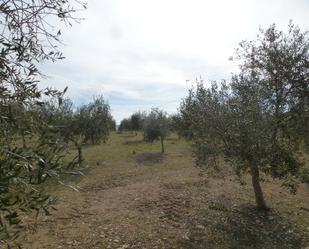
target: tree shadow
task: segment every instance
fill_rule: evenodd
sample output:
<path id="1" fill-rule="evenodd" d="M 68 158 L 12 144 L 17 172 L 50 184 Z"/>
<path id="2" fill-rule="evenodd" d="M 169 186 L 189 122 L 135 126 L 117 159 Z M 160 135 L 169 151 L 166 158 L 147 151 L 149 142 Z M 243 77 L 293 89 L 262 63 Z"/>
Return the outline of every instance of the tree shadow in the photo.
<path id="1" fill-rule="evenodd" d="M 165 158 L 165 155 L 161 153 L 152 153 L 148 152 L 150 153 L 142 153 L 135 156 L 134 155 L 135 162 L 141 165 L 150 165 L 159 164 L 163 162 Z"/>
<path id="2" fill-rule="evenodd" d="M 119 136 L 123 138 L 129 138 L 136 137 L 136 134 L 132 133 L 133 134 L 121 134 L 121 132 Z"/>
<path id="3" fill-rule="evenodd" d="M 286 218 L 283 217 L 274 211 L 264 212 L 259 211 L 253 206 L 242 206 L 230 211 L 226 207 L 218 209 L 214 207 L 223 205 L 212 205 L 206 212 L 207 216 L 203 215 L 199 221 L 194 221 L 190 224 L 189 233 L 187 240 L 181 240 L 180 243 L 183 248 L 192 248 L 196 249 L 213 248 L 250 249 L 300 249 L 306 247 L 305 234 L 297 227 Z M 196 222 L 202 225 L 197 227 Z"/>
<path id="4" fill-rule="evenodd" d="M 123 144 L 126 145 L 134 145 L 146 143 L 144 140 L 126 140 L 128 141 L 124 141 Z"/>
<path id="5" fill-rule="evenodd" d="M 181 140 L 179 138 L 175 137 L 168 137 L 164 140 L 169 141 L 175 142 Z"/>

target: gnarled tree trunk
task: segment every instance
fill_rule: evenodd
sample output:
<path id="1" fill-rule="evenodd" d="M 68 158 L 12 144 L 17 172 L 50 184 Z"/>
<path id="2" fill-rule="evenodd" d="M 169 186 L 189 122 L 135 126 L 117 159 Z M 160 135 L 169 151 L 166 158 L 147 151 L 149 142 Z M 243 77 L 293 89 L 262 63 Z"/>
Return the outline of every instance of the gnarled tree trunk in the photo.
<path id="1" fill-rule="evenodd" d="M 27 148 L 26 144 L 25 133 L 22 129 L 21 133 L 22 139 L 23 149 Z"/>
<path id="2" fill-rule="evenodd" d="M 163 137 L 160 137 L 161 145 L 161 152 L 164 153 L 165 151 L 164 145 L 164 141 Z"/>
<path id="3" fill-rule="evenodd" d="M 68 139 L 74 143 L 76 150 L 77 148 L 78 156 L 78 164 L 81 165 L 82 161 L 83 163 L 82 148 L 82 143 L 79 143 L 77 140 L 73 139 Z"/>
<path id="4" fill-rule="evenodd" d="M 81 164 L 83 160 L 82 153 L 82 146 L 80 145 L 77 147 L 78 151 L 78 163 Z"/>
<path id="5" fill-rule="evenodd" d="M 259 170 L 257 165 L 255 164 L 251 164 L 250 168 L 251 170 L 252 183 L 255 195 L 256 202 L 257 206 L 258 209 L 263 210 L 267 210 L 268 208 L 265 201 L 260 183 Z"/>

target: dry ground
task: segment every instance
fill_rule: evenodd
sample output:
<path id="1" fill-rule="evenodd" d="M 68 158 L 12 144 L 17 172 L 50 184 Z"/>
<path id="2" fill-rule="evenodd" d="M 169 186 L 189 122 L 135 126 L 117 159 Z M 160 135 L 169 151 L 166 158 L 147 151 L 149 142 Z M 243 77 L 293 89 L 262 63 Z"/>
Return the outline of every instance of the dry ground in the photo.
<path id="1" fill-rule="evenodd" d="M 267 214 L 257 212 L 254 208 L 254 197 L 250 184 L 241 185 L 227 172 L 223 174 L 214 172 L 210 176 L 204 174 L 194 165 L 189 146 L 185 141 L 172 138 L 166 142 L 166 155 L 161 155 L 159 144 L 146 144 L 141 141 L 141 136 L 136 137 L 132 134 L 114 134 L 107 144 L 85 148 L 85 156 L 89 167 L 85 176 L 74 180 L 81 188 L 80 193 L 63 186 L 51 190 L 59 197 L 56 211 L 52 211 L 52 216 L 46 217 L 41 216 L 37 221 L 29 224 L 26 237 L 22 242 L 25 248 L 40 249 L 73 248 L 77 249 L 134 248 L 197 248 L 279 248 L 307 248 L 309 239 L 309 187 L 303 184 L 296 195 L 292 195 L 280 187 L 280 183 L 275 183 L 265 180 L 263 184 L 267 201 L 273 209 Z"/>

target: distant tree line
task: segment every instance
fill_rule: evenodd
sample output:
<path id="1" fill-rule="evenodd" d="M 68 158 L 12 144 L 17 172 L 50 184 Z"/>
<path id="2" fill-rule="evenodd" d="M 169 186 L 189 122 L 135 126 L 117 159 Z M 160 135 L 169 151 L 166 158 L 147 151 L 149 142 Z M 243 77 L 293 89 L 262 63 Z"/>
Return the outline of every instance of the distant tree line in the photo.
<path id="1" fill-rule="evenodd" d="M 155 140 L 159 140 L 161 145 L 161 152 L 163 153 L 165 152 L 164 141 L 169 134 L 173 131 L 176 126 L 174 124 L 175 120 L 172 115 L 169 116 L 166 112 L 157 108 L 152 108 L 149 113 L 145 112 L 135 112 L 128 118 L 123 119 L 120 123 L 118 130 L 120 132 L 124 131 L 128 131 L 135 132 L 136 136 L 138 131 L 143 132 L 143 137 L 144 141 L 153 143 Z"/>
<path id="2" fill-rule="evenodd" d="M 147 116 L 147 114 L 148 113 L 139 111 L 134 113 L 131 116 L 122 120 L 121 121 L 119 126 L 118 129 L 119 132 L 128 131 L 136 132 L 135 133 L 137 136 L 137 132 L 143 130 L 145 120 Z"/>

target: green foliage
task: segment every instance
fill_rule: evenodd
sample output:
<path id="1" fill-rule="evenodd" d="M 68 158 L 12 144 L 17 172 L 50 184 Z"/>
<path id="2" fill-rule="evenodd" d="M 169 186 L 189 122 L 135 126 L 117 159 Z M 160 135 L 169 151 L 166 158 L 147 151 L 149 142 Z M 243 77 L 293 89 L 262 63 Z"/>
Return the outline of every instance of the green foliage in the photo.
<path id="1" fill-rule="evenodd" d="M 273 126 L 277 127 L 272 135 L 275 142 L 283 136 L 292 138 L 305 142 L 308 146 L 309 128 L 309 116 L 308 112 L 309 100 L 309 82 L 308 71 L 309 57 L 308 53 L 309 47 L 309 38 L 307 32 L 302 33 L 300 29 L 291 22 L 290 22 L 287 33 L 277 30 L 275 25 L 271 25 L 268 29 L 262 30 L 256 41 L 249 42 L 245 41 L 240 44 L 240 48 L 236 52 L 236 58 L 242 61 L 241 69 L 243 74 L 248 76 L 254 74 L 258 79 L 259 85 L 262 90 L 261 94 L 264 101 L 264 107 L 271 120 Z"/>
<path id="2" fill-rule="evenodd" d="M 72 102 L 68 99 L 61 99 L 60 102 L 54 99 L 43 105 L 39 112 L 42 118 L 49 121 L 48 125 L 51 125 L 57 129 L 66 144 L 72 141 L 78 151 L 78 162 L 81 164 L 83 160 L 82 155 L 82 145 L 91 142 L 92 144 L 96 144 L 107 141 L 110 130 L 115 128 L 115 122 L 110 113 L 110 108 L 102 96 L 98 96 L 91 102 L 74 111 Z"/>
<path id="3" fill-rule="evenodd" d="M 211 87 L 207 88 L 202 80 L 198 82 L 196 88 L 189 91 L 189 95 L 182 103 L 180 109 L 183 122 L 190 123 L 189 128 L 192 132 L 192 141 L 198 165 L 215 166 L 217 158 L 223 155 L 228 162 L 233 166 L 237 174 L 249 171 L 252 176 L 252 180 L 258 207 L 266 208 L 259 182 L 259 170 L 275 178 L 286 179 L 293 179 L 300 176 L 303 163 L 298 155 L 299 144 L 308 141 L 308 87 L 309 79 L 308 75 L 309 55 L 308 51 L 309 43 L 306 34 L 302 34 L 297 27 L 290 25 L 288 35 L 276 30 L 275 26 L 270 27 L 259 36 L 256 42 L 243 42 L 237 53 L 242 62 L 239 75 L 232 76 L 230 86 L 223 82 L 220 86 L 214 82 Z M 286 185 L 294 192 L 296 181 L 286 181 Z"/>
<path id="4" fill-rule="evenodd" d="M 139 112 L 135 112 L 137 113 L 132 114 L 130 118 L 131 125 L 131 129 L 134 131 L 139 131 L 143 129 L 145 118 L 146 117 L 146 113 Z"/>
<path id="5" fill-rule="evenodd" d="M 164 139 L 169 135 L 170 131 L 170 123 L 166 113 L 164 111 L 160 110 L 157 108 L 153 108 L 149 114 L 147 116 L 145 120 L 144 127 L 144 137 L 145 141 L 152 142 L 155 140 L 159 140 L 160 138 L 161 144 L 162 154 L 164 151 Z"/>
<path id="6" fill-rule="evenodd" d="M 104 100 L 103 96 L 98 96 L 92 102 L 87 105 L 81 107 L 78 112 L 77 117 L 79 125 L 79 128 L 82 134 L 85 143 L 89 142 L 89 141 L 93 144 L 97 144 L 101 142 L 101 141 L 105 142 L 108 138 L 110 121 L 113 119 L 110 113 L 110 108 L 108 104 Z"/>
<path id="7" fill-rule="evenodd" d="M 190 126 L 190 120 L 187 120 L 187 117 L 185 113 L 183 112 L 184 113 L 179 114 L 181 113 L 174 114 L 169 117 L 170 121 L 171 131 L 177 133 L 178 135 L 178 136 L 190 139 L 192 135 L 191 133 Z"/>
<path id="8" fill-rule="evenodd" d="M 1 109 L 1 120 L 0 125 L 1 127 L 0 152 L 0 233 L 1 243 L 10 243 L 16 239 L 22 227 L 19 218 L 20 212 L 25 212 L 34 211 L 38 212 L 42 209 L 46 214 L 50 205 L 54 203 L 54 198 L 45 193 L 40 190 L 39 185 L 43 183 L 51 177 L 58 179 L 60 173 L 65 166 L 62 162 L 65 147 L 62 139 L 52 126 L 48 126 L 40 119 L 30 111 L 23 113 L 27 116 L 21 115 L 14 115 L 14 110 L 8 106 L 10 112 Z M 27 136 L 28 143 L 22 144 L 20 137 L 20 131 L 24 131 Z M 10 113 L 12 116 L 6 114 Z"/>
<path id="9" fill-rule="evenodd" d="M 108 126 L 109 131 L 116 131 L 116 123 L 115 119 L 111 116 L 109 119 Z"/>
<path id="10" fill-rule="evenodd" d="M 132 129 L 132 124 L 130 120 L 131 119 L 124 118 L 126 119 L 123 119 L 120 123 L 118 130 L 121 132 L 126 131 L 131 131 Z"/>
<path id="11" fill-rule="evenodd" d="M 144 112 L 139 111 L 134 113 L 128 118 L 125 118 L 121 121 L 118 129 L 120 132 L 125 131 L 135 131 L 137 134 L 137 131 L 141 131 L 143 129 L 146 116 L 146 113 Z"/>
<path id="12" fill-rule="evenodd" d="M 211 202 L 208 207 L 209 209 L 217 211 L 223 211 L 225 212 L 229 210 L 221 203 L 217 202 Z"/>
<path id="13" fill-rule="evenodd" d="M 48 207 L 55 201 L 48 194 L 40 190 L 39 185 L 45 182 L 49 177 L 57 177 L 63 166 L 62 161 L 64 147 L 62 138 L 56 128 L 44 121 L 36 110 L 43 104 L 42 99 L 47 99 L 52 96 L 62 96 L 61 92 L 49 89 L 39 90 L 37 84 L 41 77 L 37 66 L 40 62 L 48 60 L 54 61 L 63 58 L 56 45 L 59 41 L 60 31 L 52 29 L 48 21 L 53 20 L 53 26 L 57 25 L 57 19 L 68 23 L 75 18 L 71 14 L 75 11 L 70 5 L 70 0 L 48 0 L 44 1 L 38 0 L 29 1 L 23 0 L 11 0 L 0 3 L 1 30 L 0 35 L 0 248 L 3 244 L 12 245 L 22 230 L 22 224 L 19 217 L 21 213 L 35 210 L 37 213 L 41 210 L 48 212 Z"/>

